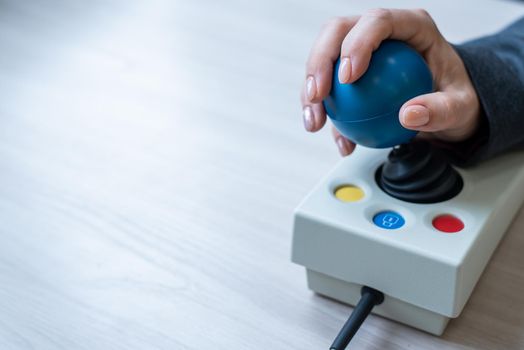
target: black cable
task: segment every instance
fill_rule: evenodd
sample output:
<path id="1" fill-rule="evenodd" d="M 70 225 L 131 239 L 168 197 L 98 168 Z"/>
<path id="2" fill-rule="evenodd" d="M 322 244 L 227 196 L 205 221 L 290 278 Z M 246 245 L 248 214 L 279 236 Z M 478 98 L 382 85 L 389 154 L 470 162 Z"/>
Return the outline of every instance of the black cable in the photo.
<path id="1" fill-rule="evenodd" d="M 383 293 L 369 287 L 363 286 L 361 292 L 361 298 L 348 319 L 338 334 L 330 348 L 330 350 L 344 350 L 358 330 L 375 305 L 379 305 L 384 301 L 384 297 Z"/>

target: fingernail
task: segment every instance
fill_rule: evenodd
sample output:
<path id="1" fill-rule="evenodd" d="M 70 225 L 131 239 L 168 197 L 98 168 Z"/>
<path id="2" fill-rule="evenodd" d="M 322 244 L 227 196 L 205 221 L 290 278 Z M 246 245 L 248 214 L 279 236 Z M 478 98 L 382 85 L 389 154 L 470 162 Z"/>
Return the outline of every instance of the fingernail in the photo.
<path id="1" fill-rule="evenodd" d="M 342 156 L 346 156 L 349 155 L 350 152 L 349 147 L 346 140 L 341 136 L 340 136 L 336 138 L 336 143 L 339 150 L 339 152 Z"/>
<path id="2" fill-rule="evenodd" d="M 341 60 L 338 73 L 338 78 L 340 83 L 346 83 L 349 81 L 351 73 L 351 63 L 349 58 L 346 57 Z"/>
<path id="3" fill-rule="evenodd" d="M 402 124 L 409 127 L 418 127 L 426 125 L 429 121 L 429 111 L 426 107 L 419 105 L 410 106 L 405 108 L 401 116 L 402 120 Z"/>
<path id="4" fill-rule="evenodd" d="M 317 89 L 315 80 L 313 76 L 309 76 L 307 79 L 306 84 L 306 91 L 308 99 L 311 101 L 314 99 L 317 93 Z"/>
<path id="5" fill-rule="evenodd" d="M 310 106 L 306 106 L 303 110 L 303 116 L 304 126 L 307 131 L 312 131 L 314 127 L 314 114 L 312 109 Z"/>

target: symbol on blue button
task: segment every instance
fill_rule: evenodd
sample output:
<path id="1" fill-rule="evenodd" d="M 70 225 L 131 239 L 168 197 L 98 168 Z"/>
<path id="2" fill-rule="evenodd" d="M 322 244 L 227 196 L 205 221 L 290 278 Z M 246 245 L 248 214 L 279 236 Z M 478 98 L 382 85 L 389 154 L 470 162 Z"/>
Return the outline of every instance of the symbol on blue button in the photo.
<path id="1" fill-rule="evenodd" d="M 391 211 L 384 211 L 374 215 L 373 220 L 374 224 L 382 228 L 387 229 L 397 229 L 403 226 L 405 222 L 404 218 L 399 214 L 395 212 Z"/>

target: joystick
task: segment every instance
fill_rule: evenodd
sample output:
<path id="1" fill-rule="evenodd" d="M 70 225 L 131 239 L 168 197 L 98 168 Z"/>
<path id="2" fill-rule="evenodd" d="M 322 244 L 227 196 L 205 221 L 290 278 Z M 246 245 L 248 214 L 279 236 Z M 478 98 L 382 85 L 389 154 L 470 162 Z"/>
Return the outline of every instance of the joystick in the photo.
<path id="1" fill-rule="evenodd" d="M 347 346 L 369 313 L 374 313 L 440 336 L 450 319 L 459 316 L 497 245 L 523 202 L 524 194 L 524 152 L 516 152 L 500 156 L 470 168 L 456 168 L 449 164 L 443 154 L 429 143 L 414 138 L 416 132 L 402 128 L 398 118 L 399 109 L 409 98 L 432 91 L 431 73 L 420 55 L 403 42 L 387 40 L 373 53 L 368 71 L 358 80 L 350 84 L 339 84 L 336 64 L 331 93 L 323 102 L 326 110 L 335 127 L 347 138 L 360 145 L 351 156 L 343 158 L 333 171 L 319 182 L 294 211 L 292 261 L 306 267 L 308 287 L 317 293 L 356 306 L 330 348 L 341 350 Z"/>
<path id="2" fill-rule="evenodd" d="M 450 199 L 460 192 L 463 186 L 463 182 L 458 172 L 451 167 L 441 155 L 426 142 L 416 142 L 408 143 L 417 133 L 403 128 L 398 119 L 399 110 L 404 103 L 415 96 L 432 92 L 432 79 L 431 72 L 421 56 L 405 43 L 394 40 L 385 40 L 373 54 L 367 72 L 353 84 L 341 84 L 337 76 L 339 60 L 335 65 L 330 94 L 323 102 L 329 116 L 336 128 L 347 138 L 360 145 L 376 148 L 395 147 L 388 156 L 387 162 L 376 171 L 376 181 L 380 188 L 394 198 L 413 203 L 434 203 Z"/>

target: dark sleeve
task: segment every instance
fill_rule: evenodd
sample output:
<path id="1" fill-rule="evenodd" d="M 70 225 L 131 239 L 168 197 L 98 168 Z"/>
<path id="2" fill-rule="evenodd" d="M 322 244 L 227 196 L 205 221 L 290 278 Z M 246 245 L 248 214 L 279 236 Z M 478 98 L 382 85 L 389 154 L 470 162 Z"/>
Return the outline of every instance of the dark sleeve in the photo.
<path id="1" fill-rule="evenodd" d="M 447 153 L 459 164 L 468 165 L 494 156 L 509 149 L 524 148 L 524 17 L 498 33 L 454 46 L 464 63 L 467 71 L 477 92 L 481 106 L 481 122 L 476 134 L 465 142 L 449 145 Z"/>

